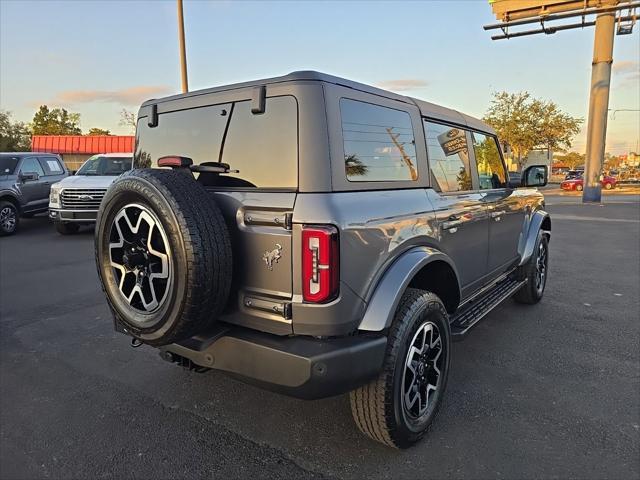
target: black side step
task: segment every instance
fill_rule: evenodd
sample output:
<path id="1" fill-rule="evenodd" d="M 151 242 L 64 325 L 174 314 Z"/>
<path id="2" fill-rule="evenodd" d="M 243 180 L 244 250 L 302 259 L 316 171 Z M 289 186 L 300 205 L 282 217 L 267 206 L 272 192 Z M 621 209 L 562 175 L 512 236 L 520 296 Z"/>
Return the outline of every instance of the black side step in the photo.
<path id="1" fill-rule="evenodd" d="M 503 301 L 512 295 L 522 287 L 526 282 L 526 280 L 521 281 L 510 278 L 501 281 L 479 296 L 463 305 L 455 314 L 450 322 L 452 339 L 455 341 L 462 340 L 469 330 L 487 315 L 491 311 Z"/>

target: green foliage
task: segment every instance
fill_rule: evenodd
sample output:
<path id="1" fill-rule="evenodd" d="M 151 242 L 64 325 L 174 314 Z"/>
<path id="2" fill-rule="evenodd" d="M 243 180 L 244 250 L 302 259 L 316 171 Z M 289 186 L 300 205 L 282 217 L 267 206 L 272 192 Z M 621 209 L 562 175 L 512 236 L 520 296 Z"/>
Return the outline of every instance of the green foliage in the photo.
<path id="1" fill-rule="evenodd" d="M 506 92 L 496 92 L 484 117 L 484 121 L 491 125 L 496 131 L 500 140 L 509 144 L 520 166 L 529 151 L 536 147 L 544 147 L 550 149 L 570 149 L 573 137 L 579 132 L 583 119 L 573 117 L 561 111 L 556 103 L 534 98 L 527 92 L 510 93 Z"/>
<path id="2" fill-rule="evenodd" d="M 348 177 L 359 176 L 365 176 L 368 172 L 368 167 L 354 154 L 345 156 L 345 165 L 346 173 Z"/>
<path id="3" fill-rule="evenodd" d="M 556 162 L 566 165 L 572 169 L 575 169 L 576 166 L 584 165 L 585 161 L 585 154 L 580 154 L 576 152 L 570 152 L 564 155 L 555 156 Z"/>
<path id="4" fill-rule="evenodd" d="M 28 126 L 22 122 L 13 122 L 11 116 L 10 112 L 0 110 L 0 152 L 27 151 L 31 151 L 31 132 Z"/>
<path id="5" fill-rule="evenodd" d="M 87 135 L 92 136 L 101 136 L 106 135 L 108 136 L 112 134 L 109 130 L 93 127 L 88 131 Z"/>
<path id="6" fill-rule="evenodd" d="M 50 110 L 48 106 L 42 105 L 35 114 L 32 123 L 32 130 L 34 135 L 82 135 L 79 125 L 80 121 L 80 113 L 69 113 L 65 108 L 55 108 Z"/>

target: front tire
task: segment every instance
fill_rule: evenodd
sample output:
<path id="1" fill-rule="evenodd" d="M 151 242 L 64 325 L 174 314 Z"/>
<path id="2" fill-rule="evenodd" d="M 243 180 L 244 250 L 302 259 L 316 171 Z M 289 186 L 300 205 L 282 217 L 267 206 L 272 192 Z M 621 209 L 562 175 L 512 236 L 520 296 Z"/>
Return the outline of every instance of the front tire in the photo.
<path id="1" fill-rule="evenodd" d="M 0 236 L 6 236 L 14 234 L 17 230 L 19 222 L 19 218 L 18 211 L 16 207 L 13 203 L 6 201 L 0 201 Z"/>
<path id="2" fill-rule="evenodd" d="M 55 227 L 57 232 L 62 235 L 70 235 L 78 233 L 80 228 L 78 224 L 74 223 L 55 222 Z"/>
<path id="3" fill-rule="evenodd" d="M 549 256 L 548 243 L 548 237 L 543 231 L 539 231 L 533 255 L 526 264 L 520 267 L 519 276 L 522 280 L 526 279 L 527 283 L 513 296 L 516 302 L 526 304 L 533 304 L 537 303 L 542 299 L 548 276 L 548 260 Z"/>
<path id="4" fill-rule="evenodd" d="M 382 371 L 376 380 L 350 393 L 351 410 L 358 428 L 372 439 L 395 448 L 406 448 L 417 442 L 424 436 L 438 413 L 446 387 L 450 361 L 450 330 L 447 312 L 440 299 L 433 293 L 409 288 L 402 297 L 389 331 L 387 349 Z"/>

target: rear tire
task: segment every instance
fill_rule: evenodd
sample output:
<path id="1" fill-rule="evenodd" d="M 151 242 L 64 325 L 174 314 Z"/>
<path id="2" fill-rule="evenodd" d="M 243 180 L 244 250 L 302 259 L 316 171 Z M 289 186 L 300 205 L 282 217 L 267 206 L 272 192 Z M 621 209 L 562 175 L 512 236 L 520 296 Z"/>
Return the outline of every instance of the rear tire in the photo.
<path id="1" fill-rule="evenodd" d="M 141 341 L 154 346 L 169 344 L 192 336 L 210 327 L 226 305 L 232 280 L 232 253 L 229 233 L 221 213 L 212 197 L 188 172 L 154 169 L 131 170 L 121 176 L 111 185 L 104 198 L 96 221 L 95 246 L 97 269 L 109 304 L 116 320 L 130 334 Z"/>
<path id="2" fill-rule="evenodd" d="M 55 227 L 58 233 L 62 235 L 71 235 L 75 234 L 79 232 L 80 226 L 75 223 L 55 222 Z"/>
<path id="3" fill-rule="evenodd" d="M 421 439 L 429 429 L 439 410 L 446 387 L 450 360 L 450 332 L 447 312 L 440 299 L 433 293 L 409 288 L 402 297 L 389 331 L 387 349 L 382 371 L 376 380 L 350 393 L 351 410 L 356 424 L 361 431 L 374 440 L 395 448 L 407 448 Z"/>
<path id="4" fill-rule="evenodd" d="M 576 190 L 578 191 L 582 191 L 583 190 L 583 186 L 579 184 L 576 186 Z"/>
<path id="5" fill-rule="evenodd" d="M 519 278 L 523 280 L 526 278 L 527 282 L 513 297 L 516 302 L 526 304 L 533 304 L 537 303 L 542 299 L 548 276 L 548 261 L 549 257 L 548 242 L 548 237 L 543 231 L 539 231 L 538 235 L 532 256 L 526 264 L 520 267 L 519 274 Z"/>
<path id="6" fill-rule="evenodd" d="M 605 183 L 604 186 L 606 190 L 611 190 L 613 187 L 614 186 L 610 183 Z"/>
<path id="7" fill-rule="evenodd" d="M 0 201 L 0 236 L 6 236 L 13 235 L 17 231 L 19 223 L 19 216 L 17 208 L 12 202 L 6 201 Z"/>

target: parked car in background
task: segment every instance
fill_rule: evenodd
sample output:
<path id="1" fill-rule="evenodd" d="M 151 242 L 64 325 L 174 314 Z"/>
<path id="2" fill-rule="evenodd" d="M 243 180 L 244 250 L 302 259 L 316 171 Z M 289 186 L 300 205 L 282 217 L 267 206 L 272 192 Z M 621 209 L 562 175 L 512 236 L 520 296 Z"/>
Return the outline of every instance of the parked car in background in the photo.
<path id="1" fill-rule="evenodd" d="M 132 154 L 128 153 L 96 154 L 87 160 L 75 174 L 52 186 L 49 201 L 49 216 L 54 222 L 57 231 L 64 235 L 76 233 L 82 224 L 90 224 L 95 222 L 98 210 L 103 197 L 107 189 L 117 176 L 131 169 L 132 165 Z"/>
<path id="2" fill-rule="evenodd" d="M 568 191 L 583 191 L 583 177 L 581 176 L 573 179 L 563 181 L 561 184 L 561 189 Z M 605 175 L 601 181 L 602 188 L 609 190 L 616 187 L 617 181 L 615 177 Z"/>
<path id="3" fill-rule="evenodd" d="M 69 172 L 62 161 L 57 155 L 28 152 L 12 152 L 10 153 L 0 153 L 0 236 L 11 235 L 17 231 L 20 217 L 28 217 L 47 211 L 48 201 L 51 186 L 68 176 Z"/>
<path id="4" fill-rule="evenodd" d="M 565 178 L 565 180 L 570 180 L 582 177 L 584 172 L 583 170 L 570 170 L 566 173 Z"/>

